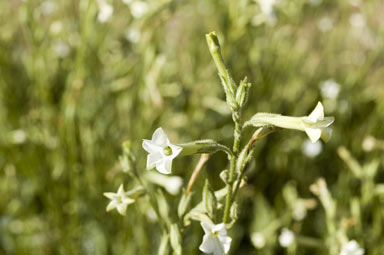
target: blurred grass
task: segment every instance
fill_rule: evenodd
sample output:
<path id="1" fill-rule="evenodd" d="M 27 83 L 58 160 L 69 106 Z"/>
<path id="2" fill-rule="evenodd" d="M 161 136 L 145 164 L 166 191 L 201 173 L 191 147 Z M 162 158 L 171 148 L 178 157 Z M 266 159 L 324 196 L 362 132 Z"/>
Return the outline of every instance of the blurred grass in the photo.
<path id="1" fill-rule="evenodd" d="M 312 198 L 308 187 L 320 176 L 324 176 L 335 198 L 341 204 L 340 217 L 350 217 L 350 199 L 359 196 L 361 181 L 353 176 L 336 152 L 339 145 L 347 147 L 355 158 L 362 163 L 378 159 L 380 164 L 375 183 L 384 183 L 383 150 L 363 151 L 362 142 L 369 135 L 383 140 L 384 126 L 383 14 L 384 4 L 380 0 L 362 1 L 327 1 L 281 0 L 276 3 L 276 25 L 260 23 L 261 12 L 259 2 L 245 0 L 147 1 L 149 11 L 141 18 L 134 18 L 133 8 L 118 0 L 108 2 L 115 8 L 112 17 L 103 24 L 97 20 L 99 9 L 97 2 L 91 0 L 71 1 L 12 0 L 0 2 L 0 166 L 2 170 L 0 176 L 0 254 L 153 254 L 160 238 L 160 231 L 147 215 L 148 208 L 145 203 L 129 206 L 127 217 L 105 212 L 106 200 L 101 194 L 106 191 L 115 191 L 120 183 L 133 184 L 120 170 L 118 163 L 122 142 L 128 139 L 132 141 L 144 172 L 145 154 L 141 148 L 141 139 L 150 137 L 155 127 L 162 126 L 176 143 L 210 137 L 226 144 L 230 143 L 232 132 L 231 116 L 224 103 L 224 95 L 203 35 L 215 29 L 223 43 L 224 58 L 237 81 L 246 76 L 253 84 L 244 116 L 245 120 L 256 112 L 275 112 L 290 115 L 307 115 L 319 100 L 324 102 L 327 114 L 336 116 L 332 139 L 315 158 L 308 158 L 302 151 L 305 134 L 283 130 L 260 142 L 255 163 L 249 174 L 249 184 L 242 193 L 242 216 L 238 225 L 230 233 L 234 240 L 232 250 L 234 254 L 285 254 L 271 234 L 266 249 L 258 253 L 251 245 L 248 235 L 260 219 L 259 210 L 265 210 L 275 217 L 285 215 L 287 206 L 282 195 L 283 186 L 294 181 L 299 197 Z M 383 226 L 384 212 L 383 197 L 374 197 L 364 209 L 361 227 L 352 226 L 349 230 L 350 235 L 364 244 L 367 254 L 384 254 Z M 293 225 L 300 234 L 321 238 L 325 232 L 323 211 L 319 205 L 303 222 Z M 214 155 L 209 162 L 205 173 L 216 188 L 222 187 L 217 173 L 226 167 L 224 155 Z M 199 254 L 197 249 L 202 233 L 196 223 L 185 239 L 186 254 Z M 174 173 L 188 179 L 198 157 L 176 159 Z M 325 98 L 319 85 L 330 78 L 341 86 L 337 98 Z M 299 247 L 296 254 L 325 254 L 321 249 Z M 255 213 L 245 213 L 253 208 Z"/>

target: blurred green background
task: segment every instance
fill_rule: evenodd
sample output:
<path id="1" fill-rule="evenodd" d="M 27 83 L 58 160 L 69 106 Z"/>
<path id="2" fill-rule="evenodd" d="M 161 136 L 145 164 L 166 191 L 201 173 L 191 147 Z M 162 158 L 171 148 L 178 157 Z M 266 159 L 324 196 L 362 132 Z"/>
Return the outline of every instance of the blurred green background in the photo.
<path id="1" fill-rule="evenodd" d="M 244 114 L 245 120 L 257 112 L 273 112 L 300 117 L 309 114 L 319 100 L 324 103 L 326 114 L 336 116 L 330 143 L 310 145 L 304 132 L 280 131 L 259 142 L 255 160 L 248 172 L 248 184 L 240 194 L 240 221 L 229 232 L 233 239 L 231 250 L 233 254 L 287 254 L 277 241 L 278 228 L 265 236 L 267 243 L 259 250 L 250 239 L 252 233 L 264 230 L 270 222 L 276 220 L 299 235 L 322 239 L 326 232 L 324 210 L 319 204 L 301 220 L 293 220 L 294 200 L 288 199 L 283 190 L 294 190 L 300 198 L 315 199 L 308 188 L 319 177 L 325 177 L 332 194 L 338 202 L 338 219 L 342 222 L 348 219 L 353 222 L 345 228 L 349 237 L 356 240 L 365 248 L 366 254 L 384 254 L 384 188 L 383 158 L 384 120 L 384 25 L 383 20 L 384 2 L 380 0 L 253 0 L 149 0 L 145 1 L 99 0 L 11 0 L 0 3 L 0 254 L 155 254 L 161 233 L 144 200 L 129 206 L 126 217 L 104 211 L 108 202 L 102 192 L 115 192 L 121 183 L 133 188 L 134 184 L 121 170 L 118 159 L 123 141 L 130 140 L 136 152 L 140 168 L 145 171 L 146 154 L 141 147 L 142 138 L 149 139 L 156 128 L 162 126 L 175 144 L 209 137 L 231 147 L 233 125 L 216 70 L 208 50 L 204 35 L 215 30 L 220 38 L 225 61 L 237 82 L 245 76 L 253 85 Z M 376 161 L 378 169 L 368 193 L 373 195 L 363 202 L 361 189 L 365 180 L 354 175 L 350 168 L 351 158 L 346 164 L 337 154 L 338 146 L 345 146 L 361 165 Z M 225 155 L 215 154 L 210 160 L 195 188 L 198 192 L 207 176 L 216 189 L 224 186 L 217 174 L 227 166 Z M 203 233 L 198 222 L 194 222 L 187 232 L 184 242 L 185 254 L 200 254 L 198 248 Z M 199 158 L 195 156 L 175 159 L 173 172 L 187 181 Z M 326 254 L 326 249 L 297 244 L 296 254 Z M 167 195 L 172 208 L 176 209 L 179 196 Z M 200 193 L 196 192 L 195 202 L 200 201 Z"/>

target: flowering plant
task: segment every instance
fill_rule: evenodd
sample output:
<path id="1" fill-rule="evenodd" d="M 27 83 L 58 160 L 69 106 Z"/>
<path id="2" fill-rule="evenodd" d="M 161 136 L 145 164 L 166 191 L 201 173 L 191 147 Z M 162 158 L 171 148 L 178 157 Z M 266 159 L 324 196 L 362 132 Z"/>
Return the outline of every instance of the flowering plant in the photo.
<path id="1" fill-rule="evenodd" d="M 112 200 L 108 206 L 107 211 L 116 208 L 120 214 L 125 215 L 128 204 L 135 202 L 135 198 L 143 195 L 147 196 L 161 228 L 164 232 L 158 254 L 167 254 L 170 247 L 175 254 L 183 254 L 183 236 L 187 227 L 191 225 L 191 220 L 200 221 L 204 234 L 199 250 L 216 255 L 229 254 L 232 240 L 227 232 L 235 223 L 238 218 L 238 206 L 236 200 L 239 189 L 244 186 L 244 180 L 247 167 L 254 157 L 256 141 L 261 139 L 272 133 L 281 129 L 294 129 L 306 132 L 312 142 L 316 142 L 320 137 L 327 141 L 332 133 L 329 127 L 334 121 L 334 117 L 325 117 L 323 105 L 319 102 L 310 115 L 302 117 L 295 117 L 266 113 L 257 113 L 247 121 L 242 120 L 242 111 L 246 104 L 251 83 L 245 78 L 237 85 L 224 63 L 218 38 L 214 32 L 206 35 L 207 43 L 212 57 L 216 65 L 225 94 L 227 104 L 231 110 L 234 127 L 233 144 L 232 149 L 213 140 L 201 140 L 180 144 L 173 144 L 162 128 L 155 129 L 151 140 L 143 139 L 142 148 L 147 152 L 147 170 L 155 169 L 161 174 L 167 175 L 172 174 L 173 161 L 178 157 L 197 154 L 201 154 L 201 159 L 193 172 L 186 188 L 181 196 L 178 207 L 177 218 L 170 218 L 166 199 L 161 190 L 154 191 L 152 184 L 163 186 L 170 194 L 177 195 L 178 191 L 182 181 L 175 177 L 148 175 L 138 168 L 136 164 L 136 158 L 128 142 L 124 144 L 124 154 L 121 160 L 123 170 L 136 180 L 141 191 L 135 197 L 129 196 L 129 192 L 124 191 L 121 185 L 117 193 L 106 193 L 105 195 Z M 226 186 L 214 192 L 207 179 L 203 188 L 201 202 L 194 206 L 190 206 L 193 186 L 200 173 L 211 154 L 220 151 L 227 154 L 229 169 L 221 172 L 220 177 Z M 283 247 L 289 247 L 294 241 L 294 234 L 290 230 L 284 229 L 279 240 Z M 257 128 L 246 144 L 242 147 L 243 132 L 246 127 Z M 259 245 L 265 242 L 260 236 L 254 238 Z M 304 204 L 302 211 L 306 210 Z M 302 212 L 297 214 L 302 216 Z"/>

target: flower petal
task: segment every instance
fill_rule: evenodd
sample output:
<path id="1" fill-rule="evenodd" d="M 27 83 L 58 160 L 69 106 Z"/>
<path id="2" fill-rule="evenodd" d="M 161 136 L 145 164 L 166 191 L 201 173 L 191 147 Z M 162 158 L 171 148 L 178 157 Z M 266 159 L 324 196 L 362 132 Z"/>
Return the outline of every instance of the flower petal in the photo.
<path id="1" fill-rule="evenodd" d="M 211 224 L 207 222 L 201 222 L 201 225 L 203 229 L 206 234 L 210 234 L 212 229 L 212 224 Z"/>
<path id="2" fill-rule="evenodd" d="M 108 192 L 103 193 L 104 196 L 112 200 L 113 199 L 116 197 L 116 193 Z"/>
<path id="3" fill-rule="evenodd" d="M 151 140 L 143 139 L 143 141 L 142 145 L 143 149 L 149 153 L 153 153 L 160 152 L 162 149 L 163 148 L 157 145 L 153 142 Z"/>
<path id="4" fill-rule="evenodd" d="M 213 232 L 217 232 L 220 235 L 224 235 L 228 234 L 226 232 L 226 228 L 224 223 L 220 223 L 222 224 L 215 225 L 213 226 L 211 231 Z"/>
<path id="5" fill-rule="evenodd" d="M 166 144 L 172 149 L 172 158 L 174 158 L 179 155 L 183 148 L 179 146 L 171 144 L 171 143 Z"/>
<path id="6" fill-rule="evenodd" d="M 169 142 L 168 136 L 166 134 L 160 126 L 159 128 L 157 128 L 153 134 L 152 138 L 152 142 L 162 147 L 166 146 Z"/>
<path id="7" fill-rule="evenodd" d="M 212 253 L 214 251 L 215 247 L 215 240 L 208 234 L 206 234 L 203 236 L 203 240 L 200 246 L 199 247 L 200 251 L 201 251 L 205 253 Z"/>
<path id="8" fill-rule="evenodd" d="M 169 174 L 171 173 L 172 163 L 172 159 L 167 158 L 160 161 L 157 161 L 156 165 L 156 169 L 161 173 L 165 174 Z"/>
<path id="9" fill-rule="evenodd" d="M 126 214 L 127 204 L 125 203 L 120 203 L 122 204 L 118 204 L 116 208 L 118 212 L 122 215 L 125 215 Z"/>
<path id="10" fill-rule="evenodd" d="M 108 212 L 116 208 L 117 204 L 116 200 L 112 200 L 107 206 L 106 211 Z"/>
<path id="11" fill-rule="evenodd" d="M 312 143 L 315 143 L 321 136 L 321 129 L 305 128 L 305 131 Z"/>
<path id="12" fill-rule="evenodd" d="M 124 193 L 124 189 L 123 184 L 121 184 L 118 189 L 117 194 L 118 196 L 122 196 Z"/>
<path id="13" fill-rule="evenodd" d="M 312 112 L 308 117 L 309 120 L 313 122 L 316 122 L 318 120 L 323 120 L 324 118 L 324 109 L 322 104 L 320 103 L 322 102 L 318 102 L 317 106 L 315 108 Z"/>
<path id="14" fill-rule="evenodd" d="M 321 135 L 321 139 L 325 142 L 328 142 L 330 140 L 332 133 L 332 129 L 330 128 L 324 128 L 322 131 Z"/>
<path id="15" fill-rule="evenodd" d="M 163 155 L 159 152 L 154 152 L 156 153 L 152 153 L 147 156 L 147 170 L 149 170 L 155 167 L 158 163 L 160 161 L 163 159 Z"/>
<path id="16" fill-rule="evenodd" d="M 227 253 L 229 251 L 232 239 L 231 237 L 226 237 L 228 236 L 222 237 L 219 236 L 219 239 L 224 249 L 224 253 Z"/>

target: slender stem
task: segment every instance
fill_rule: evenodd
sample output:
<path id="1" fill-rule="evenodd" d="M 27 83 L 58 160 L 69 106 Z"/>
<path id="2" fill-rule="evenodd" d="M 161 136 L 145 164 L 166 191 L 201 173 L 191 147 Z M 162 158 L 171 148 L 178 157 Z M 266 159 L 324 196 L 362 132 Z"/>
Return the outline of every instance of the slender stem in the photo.
<path id="1" fill-rule="evenodd" d="M 227 191 L 226 202 L 224 211 L 223 222 L 225 224 L 228 222 L 229 214 L 232 201 L 232 195 L 233 187 L 235 176 L 236 165 L 239 153 L 240 142 L 241 138 L 241 133 L 242 129 L 240 121 L 240 114 L 238 113 L 234 113 L 233 115 L 233 119 L 235 123 L 234 138 L 233 150 L 233 154 L 235 154 L 230 157 L 230 168 L 228 180 L 227 185 Z"/>
<path id="2" fill-rule="evenodd" d="M 255 152 L 255 148 L 254 146 L 255 142 L 276 131 L 280 129 L 279 128 L 273 127 L 261 127 L 255 131 L 248 143 L 244 148 L 243 150 L 246 150 L 246 157 L 242 158 L 243 157 L 240 157 L 242 161 L 240 162 L 238 171 L 240 172 L 239 176 L 235 184 L 235 188 L 234 188 L 232 197 L 235 198 L 240 187 L 241 182 L 243 177 L 246 170 L 246 167 L 250 161 L 251 161 L 254 156 Z"/>
<path id="3" fill-rule="evenodd" d="M 201 155 L 200 159 L 193 172 L 190 178 L 186 191 L 186 195 L 188 195 L 190 192 L 199 174 L 203 168 L 205 164 L 208 160 L 210 156 L 210 154 L 205 154 L 205 153 Z"/>

